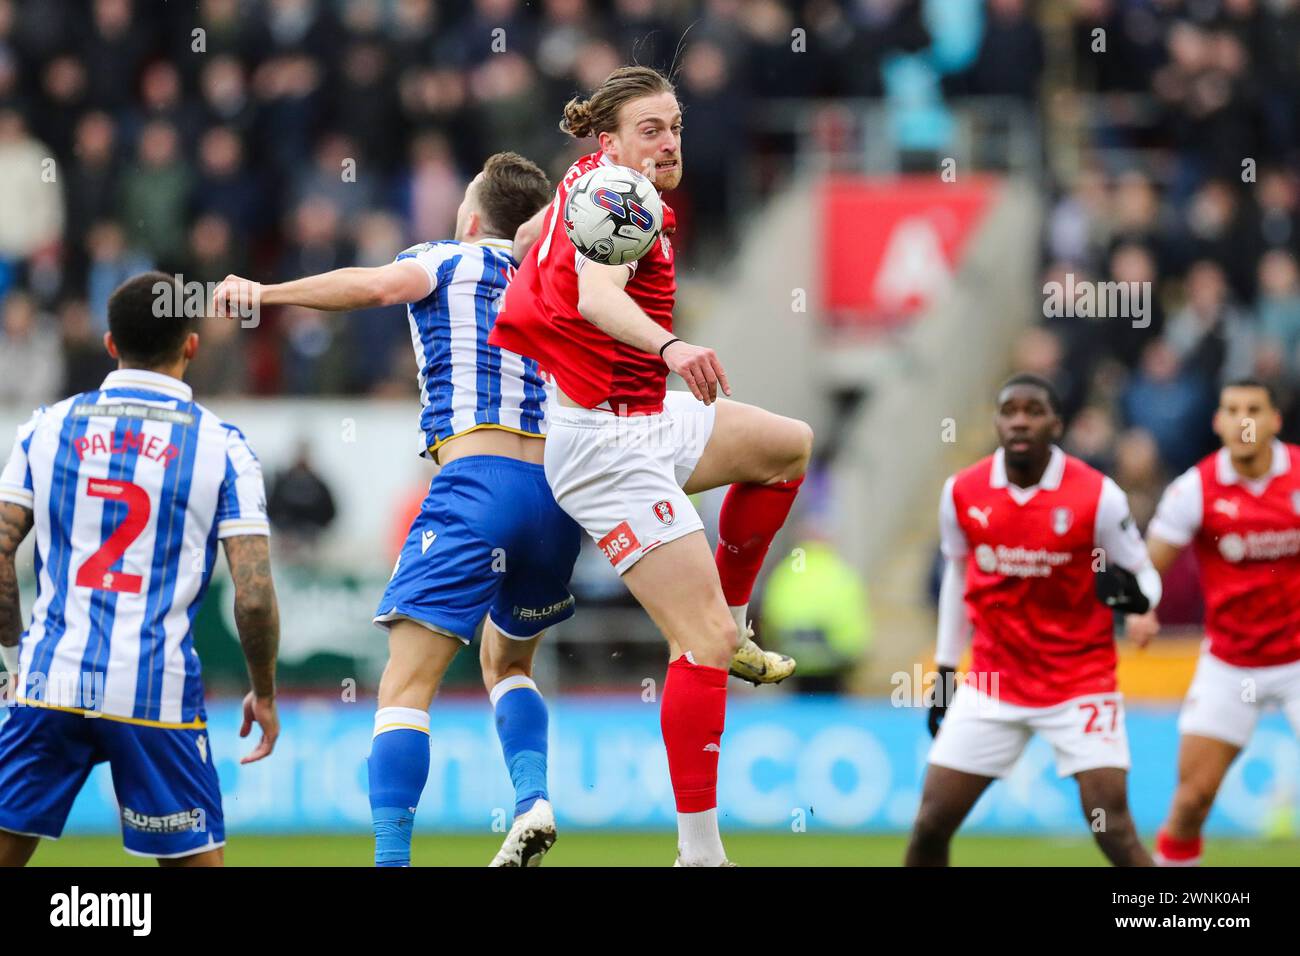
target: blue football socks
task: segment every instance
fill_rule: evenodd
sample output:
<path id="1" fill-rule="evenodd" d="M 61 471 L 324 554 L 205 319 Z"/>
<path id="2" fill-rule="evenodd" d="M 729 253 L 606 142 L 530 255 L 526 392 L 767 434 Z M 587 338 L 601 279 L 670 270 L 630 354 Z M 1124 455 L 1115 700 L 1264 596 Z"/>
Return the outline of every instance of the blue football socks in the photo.
<path id="1" fill-rule="evenodd" d="M 377 710 L 371 751 L 368 761 L 369 792 L 375 838 L 375 865 L 382 867 L 410 866 L 412 834 L 415 812 L 429 773 L 430 762 L 429 713 L 411 708 L 387 707 Z"/>
<path id="2" fill-rule="evenodd" d="M 516 794 L 515 817 L 525 812 L 539 799 L 548 799 L 547 784 L 547 754 L 548 716 L 545 701 L 530 678 L 519 674 L 504 679 L 493 688 L 490 695 L 495 711 L 496 725 L 504 756 Z"/>

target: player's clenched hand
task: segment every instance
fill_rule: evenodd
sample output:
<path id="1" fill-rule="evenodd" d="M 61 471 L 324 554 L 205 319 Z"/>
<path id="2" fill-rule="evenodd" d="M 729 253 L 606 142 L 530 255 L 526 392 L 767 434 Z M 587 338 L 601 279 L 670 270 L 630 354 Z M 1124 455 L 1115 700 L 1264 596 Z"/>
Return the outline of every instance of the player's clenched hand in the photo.
<path id="1" fill-rule="evenodd" d="M 262 731 L 262 737 L 255 749 L 240 760 L 241 765 L 251 763 L 270 755 L 278 738 L 280 726 L 274 698 L 263 698 L 250 691 L 243 700 L 243 722 L 239 734 L 241 738 L 249 736 L 253 723 L 258 724 Z"/>
<path id="2" fill-rule="evenodd" d="M 706 347 L 696 346 L 677 339 L 663 350 L 663 359 L 668 368 L 684 380 L 696 398 L 707 405 L 716 401 L 719 385 L 725 395 L 730 396 L 731 392 L 724 370 L 714 351 Z"/>
<path id="3" fill-rule="evenodd" d="M 214 294 L 212 306 L 212 314 L 219 317 L 247 317 L 253 315 L 261 307 L 262 291 L 262 284 L 232 274 L 227 276 L 217 287 Z"/>
<path id="4" fill-rule="evenodd" d="M 1139 648 L 1145 648 L 1155 635 L 1159 633 L 1160 627 L 1154 610 L 1139 615 L 1135 614 L 1126 615 L 1125 622 L 1125 632 L 1128 638 Z"/>

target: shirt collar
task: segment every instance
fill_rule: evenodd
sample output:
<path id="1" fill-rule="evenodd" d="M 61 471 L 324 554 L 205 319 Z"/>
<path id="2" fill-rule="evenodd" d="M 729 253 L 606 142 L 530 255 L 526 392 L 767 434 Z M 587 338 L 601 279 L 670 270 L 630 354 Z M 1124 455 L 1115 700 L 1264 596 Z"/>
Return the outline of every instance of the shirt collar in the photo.
<path id="1" fill-rule="evenodd" d="M 192 401 L 192 388 L 185 382 L 161 373 L 140 369 L 119 369 L 110 373 L 101 385 L 101 390 L 130 389 L 158 392 L 173 398 L 178 398 L 187 402 Z"/>
<path id="2" fill-rule="evenodd" d="M 1269 472 L 1260 479 L 1243 479 L 1232 465 L 1231 458 L 1226 448 L 1221 448 L 1216 457 L 1216 478 L 1221 485 L 1232 485 L 1244 482 L 1249 483 L 1266 482 L 1277 476 L 1287 473 L 1290 469 L 1290 457 L 1284 443 L 1275 438 L 1270 445 L 1272 457 Z"/>
<path id="3" fill-rule="evenodd" d="M 1038 483 L 1021 491 L 1040 490 L 1056 490 L 1061 482 L 1065 465 L 1065 455 L 1058 446 L 1052 445 L 1048 463 Z M 1009 484 L 1006 470 L 1004 449 L 1000 448 L 995 451 L 990 477 L 990 488 L 1007 488 Z"/>

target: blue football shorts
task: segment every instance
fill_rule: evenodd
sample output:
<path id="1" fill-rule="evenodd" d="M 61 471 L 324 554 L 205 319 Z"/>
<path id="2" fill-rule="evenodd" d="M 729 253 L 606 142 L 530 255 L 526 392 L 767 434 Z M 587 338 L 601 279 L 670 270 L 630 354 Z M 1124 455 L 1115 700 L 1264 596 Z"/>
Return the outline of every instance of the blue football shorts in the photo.
<path id="1" fill-rule="evenodd" d="M 453 460 L 435 476 L 419 514 L 414 520 L 373 621 L 382 628 L 405 618 L 469 642 L 486 613 L 502 634 L 526 640 L 574 615 L 574 599 L 567 586 L 581 545 L 582 531 L 555 502 L 542 466 L 499 456 L 477 455 Z"/>
<path id="2" fill-rule="evenodd" d="M 179 858 L 223 846 L 225 838 L 221 796 L 206 729 L 155 727 L 41 707 L 13 705 L 0 728 L 0 830 L 55 839 L 60 837 L 75 799 L 95 764 L 108 761 L 121 819 L 124 847 L 132 854 L 151 857 Z"/>

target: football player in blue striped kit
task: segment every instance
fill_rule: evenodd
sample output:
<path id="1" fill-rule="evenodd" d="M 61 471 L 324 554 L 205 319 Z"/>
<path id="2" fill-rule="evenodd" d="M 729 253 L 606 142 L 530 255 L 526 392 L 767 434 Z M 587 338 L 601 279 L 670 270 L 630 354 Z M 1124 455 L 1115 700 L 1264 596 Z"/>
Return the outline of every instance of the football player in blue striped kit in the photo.
<path id="1" fill-rule="evenodd" d="M 261 467 L 240 431 L 195 402 L 182 377 L 199 344 L 187 318 L 154 311 L 175 280 L 163 273 L 146 273 L 127 281 L 109 297 L 106 348 L 119 364 L 98 389 L 37 410 L 21 428 L 0 479 L 0 656 L 16 685 L 13 705 L 0 729 L 0 865 L 24 865 L 42 838 L 57 839 L 93 765 L 109 762 L 127 851 L 181 866 L 221 865 L 225 835 L 218 779 L 208 741 L 201 675 L 190 631 L 214 570 L 219 542 L 223 545 L 235 585 L 235 620 L 254 689 L 245 698 L 242 737 L 259 723 L 263 738 L 243 764 L 269 756 L 276 742 L 275 667 L 280 625 L 269 565 L 267 517 Z M 23 631 L 15 563 L 16 548 L 35 526 L 37 594 L 29 626 Z"/>
<path id="2" fill-rule="evenodd" d="M 374 268 L 347 268 L 284 283 L 262 285 L 231 275 L 217 288 L 214 304 L 219 314 L 234 315 L 255 306 L 294 305 L 333 311 L 406 304 L 421 390 L 421 453 L 441 465 L 405 543 L 374 620 L 388 632 L 389 660 L 382 677 L 368 769 L 377 866 L 409 866 L 414 814 L 429 771 L 429 709 L 449 663 L 482 623 L 480 658 L 506 763 L 516 792 L 515 821 L 493 866 L 536 866 L 557 837 L 547 790 L 547 708 L 532 679 L 533 655 L 545 629 L 574 615 L 574 601 L 567 585 L 580 547 L 581 529 L 555 504 L 542 469 L 547 386 L 535 362 L 487 343 L 503 292 L 517 265 L 511 250 L 516 230 L 551 200 L 551 187 L 542 169 L 514 152 L 491 155 L 467 188 L 458 212 L 454 240 L 421 243 L 400 253 L 392 264 Z"/>

